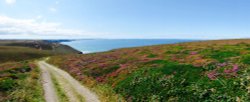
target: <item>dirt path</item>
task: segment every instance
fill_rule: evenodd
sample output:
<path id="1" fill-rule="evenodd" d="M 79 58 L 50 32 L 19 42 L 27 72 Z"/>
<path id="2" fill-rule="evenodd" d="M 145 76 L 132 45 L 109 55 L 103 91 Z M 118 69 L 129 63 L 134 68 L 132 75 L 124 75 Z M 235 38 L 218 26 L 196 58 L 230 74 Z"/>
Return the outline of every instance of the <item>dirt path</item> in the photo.
<path id="1" fill-rule="evenodd" d="M 51 77 L 50 73 L 47 69 L 46 66 L 43 65 L 42 62 L 39 62 L 38 64 L 41 70 L 42 74 L 42 79 L 43 87 L 45 91 L 45 100 L 48 102 L 59 102 L 58 99 L 58 97 L 55 91 L 53 83 Z"/>
<path id="2" fill-rule="evenodd" d="M 42 73 L 43 81 L 45 81 L 48 83 L 43 83 L 44 88 L 45 92 L 45 98 L 47 102 L 58 102 L 57 93 L 54 85 L 53 84 L 51 77 L 53 76 L 56 81 L 57 81 L 59 86 L 67 97 L 69 102 L 100 102 L 97 96 L 87 88 L 85 87 L 66 72 L 49 64 L 44 61 L 39 61 L 38 64 L 41 69 L 42 69 Z"/>

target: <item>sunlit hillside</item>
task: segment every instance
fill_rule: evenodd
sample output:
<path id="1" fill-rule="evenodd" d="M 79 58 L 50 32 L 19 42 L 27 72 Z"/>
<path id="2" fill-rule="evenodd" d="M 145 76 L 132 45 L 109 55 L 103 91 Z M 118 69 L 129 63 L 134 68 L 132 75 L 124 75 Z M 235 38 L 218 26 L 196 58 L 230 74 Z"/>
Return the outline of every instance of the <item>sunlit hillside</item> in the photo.
<path id="1" fill-rule="evenodd" d="M 101 53 L 96 53 L 84 55 L 78 55 L 58 56 L 50 58 L 50 63 L 54 64 L 67 71 L 72 75 L 94 89 L 99 84 L 105 84 L 112 88 L 116 93 L 121 95 L 128 101 L 177 101 L 181 102 L 200 101 L 238 101 L 240 100 L 245 101 L 249 100 L 250 82 L 249 83 L 250 71 L 250 40 L 223 40 L 219 41 L 207 41 L 166 45 L 161 45 L 144 47 L 119 49 Z"/>

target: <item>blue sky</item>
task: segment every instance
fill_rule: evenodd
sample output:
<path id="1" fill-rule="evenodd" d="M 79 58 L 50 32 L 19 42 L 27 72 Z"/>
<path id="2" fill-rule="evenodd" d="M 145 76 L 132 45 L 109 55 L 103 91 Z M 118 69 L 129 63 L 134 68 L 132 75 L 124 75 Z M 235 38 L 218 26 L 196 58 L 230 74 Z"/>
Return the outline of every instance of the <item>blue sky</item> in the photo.
<path id="1" fill-rule="evenodd" d="M 75 38 L 113 38 L 111 39 L 120 38 L 141 38 L 152 39 L 156 38 L 177 39 L 219 39 L 242 38 L 250 38 L 250 0 L 0 0 L 0 38 L 6 39 L 4 38 L 41 39 Z"/>

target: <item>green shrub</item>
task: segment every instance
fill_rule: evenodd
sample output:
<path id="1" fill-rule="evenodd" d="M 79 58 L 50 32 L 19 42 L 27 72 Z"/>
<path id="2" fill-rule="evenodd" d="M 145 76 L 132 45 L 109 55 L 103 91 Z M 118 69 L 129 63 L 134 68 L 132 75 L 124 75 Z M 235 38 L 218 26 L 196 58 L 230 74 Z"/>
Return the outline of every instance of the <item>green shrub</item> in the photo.
<path id="1" fill-rule="evenodd" d="M 154 54 L 150 54 L 146 57 L 150 58 L 154 58 L 158 56 Z"/>
<path id="2" fill-rule="evenodd" d="M 250 64 L 250 54 L 246 54 L 248 55 L 245 55 L 241 57 L 241 61 L 245 64 Z"/>
<path id="3" fill-rule="evenodd" d="M 177 54 L 181 53 L 181 50 L 185 48 L 182 46 L 172 46 L 168 49 L 167 50 L 165 53 L 168 54 Z"/>
<path id="4" fill-rule="evenodd" d="M 87 75 L 93 76 L 94 77 L 98 77 L 104 75 L 105 75 L 114 71 L 118 69 L 119 68 L 121 67 L 118 65 L 114 65 L 112 66 L 111 66 L 103 68 L 96 68 L 90 72 L 88 73 L 84 73 Z"/>
<path id="5" fill-rule="evenodd" d="M 187 86 L 191 85 L 191 83 L 195 82 L 200 79 L 200 73 L 202 69 L 201 68 L 197 68 L 190 65 L 178 64 L 178 63 L 156 60 L 158 61 L 153 61 L 156 63 L 160 63 L 165 65 L 163 67 L 155 68 L 144 68 L 139 70 L 135 72 L 124 80 L 119 83 L 118 84 L 115 88 L 115 89 L 118 93 L 122 93 L 122 95 L 126 98 L 132 98 L 134 102 L 135 101 L 166 101 L 171 97 L 179 97 L 179 100 L 187 101 L 191 101 L 193 99 L 186 98 L 191 95 L 192 91 L 186 90 Z M 181 97 L 184 96 L 186 97 Z"/>
<path id="6" fill-rule="evenodd" d="M 240 55 L 240 52 L 237 50 L 220 50 L 206 49 L 207 50 L 203 50 L 202 53 L 204 55 L 207 57 L 215 59 L 219 61 L 220 62 L 225 62 L 226 61 L 226 57 L 227 58 L 238 56 Z"/>
<path id="7" fill-rule="evenodd" d="M 5 78 L 7 79 L 0 80 L 0 91 L 8 91 L 14 88 L 16 84 L 16 83 L 13 79 L 9 78 Z"/>
<path id="8" fill-rule="evenodd" d="M 165 60 L 155 60 L 151 61 L 144 64 L 160 64 L 164 65 L 168 62 Z"/>
<path id="9" fill-rule="evenodd" d="M 119 65 L 115 65 L 110 67 L 109 67 L 103 71 L 103 74 L 107 74 L 112 72 L 118 69 L 119 68 L 121 67 Z"/>

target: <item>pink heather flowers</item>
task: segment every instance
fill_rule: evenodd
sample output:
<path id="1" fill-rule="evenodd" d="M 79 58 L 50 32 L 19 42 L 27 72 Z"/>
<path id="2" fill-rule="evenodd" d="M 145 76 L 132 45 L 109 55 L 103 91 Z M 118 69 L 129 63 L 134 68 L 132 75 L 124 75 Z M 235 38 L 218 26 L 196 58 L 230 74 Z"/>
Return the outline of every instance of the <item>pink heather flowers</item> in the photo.
<path id="1" fill-rule="evenodd" d="M 194 51 L 193 51 L 189 53 L 191 54 L 189 55 L 194 55 L 198 54 L 198 52 Z"/>
<path id="2" fill-rule="evenodd" d="M 234 65 L 232 70 L 233 72 L 237 72 L 239 70 L 239 66 L 238 65 Z"/>
<path id="3" fill-rule="evenodd" d="M 104 80 L 104 78 L 102 77 L 98 77 L 95 79 L 99 82 L 103 82 Z"/>
<path id="4" fill-rule="evenodd" d="M 209 72 L 207 75 L 209 79 L 214 80 L 217 78 L 218 73 L 215 71 L 211 71 L 213 72 Z"/>
<path id="5" fill-rule="evenodd" d="M 218 66 L 222 67 L 227 66 L 227 63 L 223 62 L 225 63 L 219 63 Z"/>
<path id="6" fill-rule="evenodd" d="M 225 68 L 224 73 L 228 74 L 232 73 L 232 70 L 231 69 L 227 69 L 227 71 Z"/>
<path id="7" fill-rule="evenodd" d="M 236 76 L 238 74 L 236 73 L 239 69 L 239 66 L 237 65 L 233 65 L 233 68 L 229 69 L 225 69 L 224 72 L 225 74 L 230 75 Z M 212 71 L 208 73 L 207 74 L 208 78 L 212 80 L 215 80 L 219 74 L 220 73 L 215 72 L 217 71 Z M 222 64 L 223 66 L 225 65 L 223 64 Z"/>
<path id="8" fill-rule="evenodd" d="M 233 68 L 231 69 L 224 70 L 224 73 L 228 74 L 237 72 L 239 70 L 239 66 L 237 65 L 233 65 Z"/>

